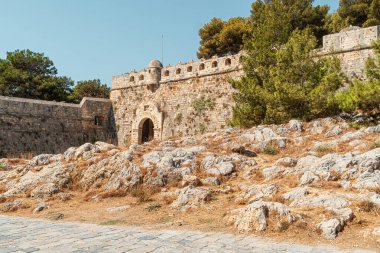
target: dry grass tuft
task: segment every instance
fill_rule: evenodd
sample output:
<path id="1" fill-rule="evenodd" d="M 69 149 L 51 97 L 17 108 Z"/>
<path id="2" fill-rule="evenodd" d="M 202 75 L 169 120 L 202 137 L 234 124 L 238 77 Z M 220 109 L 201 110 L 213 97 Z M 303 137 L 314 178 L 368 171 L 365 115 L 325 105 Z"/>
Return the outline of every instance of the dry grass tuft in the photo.
<path id="1" fill-rule="evenodd" d="M 113 190 L 99 194 L 99 196 L 101 199 L 112 198 L 117 198 L 124 197 L 128 195 L 128 191 L 123 189 L 119 189 L 117 190 Z"/>
<path id="2" fill-rule="evenodd" d="M 138 185 L 138 186 L 133 187 L 130 191 L 131 196 L 137 198 L 140 203 L 145 202 L 151 201 L 154 194 L 160 191 L 161 190 L 157 187 L 150 187 L 148 188 L 142 185 Z"/>
<path id="3" fill-rule="evenodd" d="M 333 181 L 337 181 L 341 179 L 341 174 L 335 170 L 332 170 L 330 173 L 332 180 Z"/>
<path id="4" fill-rule="evenodd" d="M 252 170 L 252 175 L 251 179 L 257 181 L 263 181 L 265 178 L 261 170 L 254 170 L 253 172 Z"/>
<path id="5" fill-rule="evenodd" d="M 377 194 L 380 194 L 380 186 L 376 187 L 374 187 L 368 188 L 369 191 L 374 192 Z"/>
<path id="6" fill-rule="evenodd" d="M 342 187 L 340 183 L 336 181 L 318 181 L 313 183 L 309 186 L 316 188 L 327 189 L 337 189 Z"/>
<path id="7" fill-rule="evenodd" d="M 281 196 L 283 195 L 277 194 L 271 197 L 266 198 L 263 200 L 270 202 L 278 202 L 283 204 L 287 201 Z"/>
<path id="8" fill-rule="evenodd" d="M 280 175 L 280 182 L 277 184 L 288 187 L 289 188 L 294 188 L 298 186 L 299 184 L 299 180 L 298 176 L 294 175 Z"/>
<path id="9" fill-rule="evenodd" d="M 373 213 L 377 215 L 378 217 L 380 214 L 380 208 L 374 203 L 370 201 L 366 200 L 358 202 L 355 206 L 359 209 L 359 211 L 367 213 Z"/>
<path id="10" fill-rule="evenodd" d="M 173 195 L 171 196 L 166 195 L 166 196 L 163 197 L 162 200 L 165 205 L 170 205 L 176 198 L 177 197 Z"/>
<path id="11" fill-rule="evenodd" d="M 87 192 L 84 197 L 84 200 L 87 202 L 91 200 L 92 200 L 93 197 L 100 193 L 100 191 L 98 190 L 91 190 Z"/>
<path id="12" fill-rule="evenodd" d="M 0 185 L 0 194 L 6 192 L 8 190 L 6 186 L 4 185 Z"/>
<path id="13" fill-rule="evenodd" d="M 0 196 L 0 203 L 5 203 L 7 200 L 7 198 L 3 196 Z"/>

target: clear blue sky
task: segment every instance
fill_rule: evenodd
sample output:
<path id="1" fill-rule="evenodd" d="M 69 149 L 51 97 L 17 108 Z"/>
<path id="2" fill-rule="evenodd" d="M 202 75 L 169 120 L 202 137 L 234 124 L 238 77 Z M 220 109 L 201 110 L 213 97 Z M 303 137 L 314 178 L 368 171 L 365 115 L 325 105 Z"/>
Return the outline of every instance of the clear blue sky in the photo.
<path id="1" fill-rule="evenodd" d="M 0 0 L 0 58 L 5 58 L 6 52 L 18 49 L 30 49 L 37 52 L 42 52 L 54 61 L 60 75 L 70 76 L 75 81 L 99 78 L 103 82 L 111 85 L 111 76 L 127 72 L 133 69 L 139 70 L 145 67 L 152 58 L 161 59 L 161 35 L 164 34 L 164 64 L 174 65 L 180 61 L 185 62 L 192 59 L 196 60 L 196 54 L 199 43 L 198 30 L 213 17 L 218 17 L 224 19 L 237 16 L 248 16 L 250 12 L 250 6 L 253 0 Z M 316 0 L 314 4 L 330 4 L 332 11 L 337 8 L 338 0 Z"/>

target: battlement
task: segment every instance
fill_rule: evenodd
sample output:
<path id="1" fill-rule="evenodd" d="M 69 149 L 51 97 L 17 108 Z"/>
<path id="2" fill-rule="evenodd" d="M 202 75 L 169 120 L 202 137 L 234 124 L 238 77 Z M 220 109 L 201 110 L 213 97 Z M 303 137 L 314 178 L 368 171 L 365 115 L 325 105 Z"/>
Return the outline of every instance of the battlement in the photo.
<path id="1" fill-rule="evenodd" d="M 238 70 L 242 68 L 241 62 L 242 52 L 234 55 L 229 55 L 222 57 L 215 56 L 210 59 L 202 59 L 198 62 L 193 61 L 185 63 L 179 63 L 174 66 L 167 66 L 163 67 L 155 66 L 151 66 L 138 72 L 134 71 L 113 77 L 112 82 L 112 90 L 141 86 L 150 84 L 155 81 L 161 84 L 189 79 L 203 76 L 214 75 Z M 152 73 L 158 74 L 158 78 L 152 78 Z M 156 61 L 151 61 L 154 62 L 160 62 Z"/>
<path id="2" fill-rule="evenodd" d="M 343 29 L 341 32 L 324 36 L 323 39 L 323 48 L 319 49 L 319 53 L 323 53 L 327 54 L 332 53 L 340 53 L 359 50 L 372 48 L 372 43 L 380 37 L 380 26 L 374 26 L 366 28 L 362 28 L 353 26 Z"/>

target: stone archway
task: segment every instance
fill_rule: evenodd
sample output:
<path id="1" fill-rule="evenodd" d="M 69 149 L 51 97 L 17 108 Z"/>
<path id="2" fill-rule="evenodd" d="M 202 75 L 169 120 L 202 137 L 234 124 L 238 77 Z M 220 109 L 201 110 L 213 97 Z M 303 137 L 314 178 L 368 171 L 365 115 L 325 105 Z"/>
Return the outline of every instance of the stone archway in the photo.
<path id="1" fill-rule="evenodd" d="M 154 139 L 157 140 L 162 140 L 163 113 L 159 109 L 158 104 L 152 101 L 142 102 L 137 108 L 136 111 L 136 115 L 132 123 L 132 129 L 131 144 L 141 144 L 145 142 L 149 141 Z M 145 127 L 145 134 L 143 134 L 144 124 L 146 124 Z"/>
<path id="2" fill-rule="evenodd" d="M 146 142 L 152 141 L 154 138 L 154 125 L 153 121 L 149 118 L 145 118 L 147 119 L 143 119 L 140 123 L 139 130 L 139 135 L 138 140 L 139 144 L 142 144 Z"/>

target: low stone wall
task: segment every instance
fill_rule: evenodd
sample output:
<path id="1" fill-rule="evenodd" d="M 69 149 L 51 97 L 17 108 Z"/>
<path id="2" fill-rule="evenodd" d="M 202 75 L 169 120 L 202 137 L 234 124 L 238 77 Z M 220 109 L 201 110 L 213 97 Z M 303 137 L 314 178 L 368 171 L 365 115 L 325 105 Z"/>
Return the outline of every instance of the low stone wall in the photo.
<path id="1" fill-rule="evenodd" d="M 61 153 L 69 147 L 81 145 L 86 142 L 105 141 L 116 143 L 112 106 L 111 101 L 107 99 L 84 98 L 79 105 L 55 102 L 26 99 L 0 96 L 0 157 L 8 157 L 24 155 L 32 155 L 44 153 Z"/>

